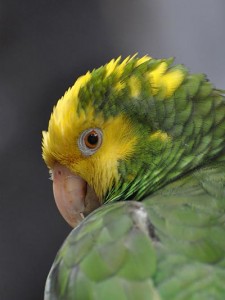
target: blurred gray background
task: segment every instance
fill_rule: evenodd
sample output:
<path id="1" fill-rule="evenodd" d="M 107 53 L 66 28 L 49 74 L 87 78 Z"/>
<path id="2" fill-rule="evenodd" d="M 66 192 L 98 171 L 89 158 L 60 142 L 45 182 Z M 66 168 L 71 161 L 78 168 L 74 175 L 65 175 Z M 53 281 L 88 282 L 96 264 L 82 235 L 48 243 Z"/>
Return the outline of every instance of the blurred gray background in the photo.
<path id="1" fill-rule="evenodd" d="M 53 106 L 68 87 L 72 85 L 77 77 L 88 70 L 105 63 L 112 58 L 120 55 L 124 57 L 137 52 L 141 55 L 148 54 L 156 58 L 176 56 L 176 63 L 184 63 L 193 72 L 204 72 L 218 88 L 225 88 L 225 0 L 219 0 L 94 0 L 71 1 L 60 0 L 0 0 L 0 7 L 0 169 L 0 299 L 7 300 L 21 299 L 38 300 L 43 298 L 44 283 L 52 262 L 58 249 L 70 230 L 59 214 L 53 200 L 51 183 L 48 179 L 48 172 L 41 158 L 41 131 L 47 128 L 49 116 Z"/>

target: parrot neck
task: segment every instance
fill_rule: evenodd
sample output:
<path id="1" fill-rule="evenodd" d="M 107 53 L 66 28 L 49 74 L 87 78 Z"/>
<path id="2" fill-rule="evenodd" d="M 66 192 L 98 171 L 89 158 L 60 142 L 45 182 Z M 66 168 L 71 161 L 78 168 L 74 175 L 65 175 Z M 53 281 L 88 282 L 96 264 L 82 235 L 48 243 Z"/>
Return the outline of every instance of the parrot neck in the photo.
<path id="1" fill-rule="evenodd" d="M 137 149 L 132 158 L 127 161 L 122 161 L 119 166 L 120 180 L 106 195 L 106 201 L 116 201 L 118 198 L 123 200 L 130 199 L 141 200 L 146 196 L 160 189 L 160 188 L 184 175 L 201 167 L 213 160 L 225 160 L 225 104 L 224 97 L 221 92 L 213 89 L 208 82 L 202 79 L 198 82 L 198 86 L 194 92 L 189 89 L 197 84 L 192 77 L 187 80 L 186 85 L 178 89 L 172 98 L 164 99 L 151 99 L 148 104 L 152 111 L 149 118 L 145 116 L 142 129 L 139 134 L 139 143 Z M 150 130 L 152 132 L 149 137 Z M 193 95 L 190 96 L 191 91 Z"/>

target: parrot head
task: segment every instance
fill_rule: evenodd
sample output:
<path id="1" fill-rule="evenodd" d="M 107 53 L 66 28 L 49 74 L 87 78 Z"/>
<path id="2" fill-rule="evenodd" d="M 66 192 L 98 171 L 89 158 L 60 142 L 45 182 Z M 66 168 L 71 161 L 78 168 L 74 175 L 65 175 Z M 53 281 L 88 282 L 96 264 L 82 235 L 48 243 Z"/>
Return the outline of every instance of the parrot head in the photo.
<path id="1" fill-rule="evenodd" d="M 43 132 L 42 150 L 44 160 L 52 175 L 54 196 L 58 207 L 62 215 L 73 228 L 83 217 L 102 204 L 111 201 L 131 199 L 139 200 L 150 191 L 152 186 L 157 185 L 160 174 L 160 162 L 162 157 L 171 147 L 171 137 L 159 127 L 155 103 L 156 99 L 169 98 L 183 81 L 185 72 L 177 68 L 168 68 L 173 60 L 154 60 L 147 56 L 140 58 L 135 57 L 113 60 L 104 66 L 94 70 L 79 78 L 58 102 L 51 115 L 47 132 Z"/>

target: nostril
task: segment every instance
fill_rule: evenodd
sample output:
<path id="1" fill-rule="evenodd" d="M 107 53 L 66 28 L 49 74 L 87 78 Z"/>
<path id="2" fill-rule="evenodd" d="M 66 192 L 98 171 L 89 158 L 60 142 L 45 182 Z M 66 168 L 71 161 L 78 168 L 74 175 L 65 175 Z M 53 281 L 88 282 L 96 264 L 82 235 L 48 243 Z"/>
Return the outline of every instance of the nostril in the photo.
<path id="1" fill-rule="evenodd" d="M 58 175 L 61 175 L 62 174 L 60 170 L 58 170 Z"/>

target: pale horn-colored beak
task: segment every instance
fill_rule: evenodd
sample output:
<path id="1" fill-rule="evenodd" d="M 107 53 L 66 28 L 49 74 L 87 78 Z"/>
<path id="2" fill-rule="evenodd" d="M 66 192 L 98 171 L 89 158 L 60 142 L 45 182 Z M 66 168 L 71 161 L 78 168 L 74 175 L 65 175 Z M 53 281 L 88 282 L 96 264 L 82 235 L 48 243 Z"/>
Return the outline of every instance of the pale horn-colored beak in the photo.
<path id="1" fill-rule="evenodd" d="M 77 175 L 72 173 L 69 169 L 59 164 L 55 164 L 54 168 L 52 169 L 53 189 L 54 196 L 56 204 L 61 214 L 70 226 L 74 227 L 81 222 L 83 218 L 95 209 L 100 206 L 99 200 L 93 189 L 87 184 L 87 182 Z"/>

